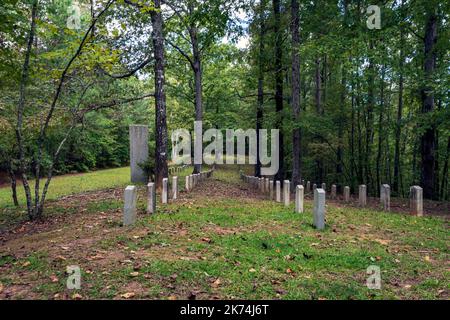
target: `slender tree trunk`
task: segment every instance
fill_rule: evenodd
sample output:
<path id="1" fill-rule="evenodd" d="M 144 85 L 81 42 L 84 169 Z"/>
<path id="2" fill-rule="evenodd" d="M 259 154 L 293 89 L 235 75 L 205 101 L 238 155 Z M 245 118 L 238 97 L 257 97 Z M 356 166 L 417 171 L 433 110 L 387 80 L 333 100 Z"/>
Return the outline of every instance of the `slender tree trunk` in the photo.
<path id="1" fill-rule="evenodd" d="M 341 87 L 340 108 L 340 112 L 338 120 L 338 143 L 336 155 L 336 179 L 338 190 L 338 192 L 341 192 L 343 180 L 343 161 L 344 156 L 343 154 L 344 136 L 343 138 L 344 132 L 345 114 L 346 110 L 345 105 L 347 91 L 346 88 L 346 71 L 343 65 L 342 70 Z"/>
<path id="2" fill-rule="evenodd" d="M 203 88 L 202 79 L 202 72 L 201 55 L 199 47 L 198 36 L 198 32 L 196 26 L 192 26 L 189 28 L 189 32 L 192 45 L 193 63 L 194 78 L 195 92 L 195 121 L 202 121 L 203 119 L 202 89 Z M 194 164 L 194 174 L 202 172 L 201 171 L 202 164 Z"/>
<path id="3" fill-rule="evenodd" d="M 10 183 L 11 187 L 12 195 L 13 202 L 16 207 L 20 206 L 19 205 L 17 194 L 17 185 L 15 173 L 12 166 L 12 162 L 13 161 L 9 160 L 8 169 L 8 174 L 10 179 Z"/>
<path id="4" fill-rule="evenodd" d="M 282 181 L 284 178 L 284 152 L 283 117 L 283 72 L 282 55 L 283 51 L 282 44 L 282 35 L 280 27 L 281 23 L 280 0 L 272 0 L 274 16 L 274 27 L 273 29 L 275 37 L 275 99 L 277 118 L 277 127 L 280 131 L 279 136 L 279 169 L 276 175 L 276 180 Z"/>
<path id="5" fill-rule="evenodd" d="M 291 88 L 293 117 L 294 121 L 293 138 L 293 148 L 292 181 L 294 187 L 300 184 L 302 179 L 301 166 L 301 130 L 299 126 L 300 114 L 300 60 L 299 51 L 300 44 L 299 23 L 299 4 L 298 0 L 291 0 L 291 25 L 292 47 L 292 79 Z"/>
<path id="6" fill-rule="evenodd" d="M 432 82 L 436 61 L 436 56 L 435 47 L 437 40 L 437 32 L 438 18 L 435 12 L 431 10 L 428 14 L 426 25 L 424 43 L 424 68 L 425 86 L 421 89 L 422 105 L 422 114 L 430 113 L 434 111 L 434 96 L 433 89 L 430 83 Z M 428 199 L 434 199 L 436 195 L 435 192 L 435 173 L 436 131 L 435 124 L 427 125 L 424 133 L 421 138 L 421 184 L 423 188 L 423 196 Z"/>
<path id="7" fill-rule="evenodd" d="M 24 63 L 22 69 L 22 73 L 19 92 L 19 100 L 17 110 L 17 114 L 16 137 L 18 145 L 19 155 L 19 163 L 21 176 L 26 197 L 27 209 L 28 216 L 31 220 L 35 218 L 32 201 L 31 190 L 28 180 L 27 173 L 28 166 L 27 166 L 24 152 L 25 153 L 23 142 L 22 128 L 23 124 L 23 117 L 25 106 L 26 87 L 29 79 L 29 66 L 32 47 L 35 35 L 38 3 L 38 0 L 35 0 L 32 5 L 31 21 Z"/>
<path id="8" fill-rule="evenodd" d="M 374 68 L 373 57 L 369 58 L 368 77 L 368 93 L 367 114 L 365 150 L 364 166 L 365 170 L 365 182 L 369 187 L 371 186 L 373 191 L 372 171 L 371 170 L 372 156 L 373 130 L 375 97 L 374 90 L 375 71 Z M 371 40 L 369 46 L 371 52 L 374 50 L 373 40 Z"/>
<path id="9" fill-rule="evenodd" d="M 163 20 L 161 12 L 161 0 L 154 0 L 155 10 L 151 12 L 151 18 L 153 30 L 152 33 L 152 38 L 154 50 L 155 64 L 154 63 L 155 81 L 155 120 L 156 142 L 155 157 L 156 167 L 155 180 L 158 188 L 162 187 L 162 179 L 168 177 L 167 156 L 167 141 L 168 139 L 166 117 L 166 101 L 164 85 L 165 85 L 165 60 L 164 45 L 163 24 Z"/>
<path id="10" fill-rule="evenodd" d="M 385 83 L 384 85 L 385 71 L 385 67 L 383 64 L 382 71 L 381 79 L 380 100 L 379 118 L 378 127 L 378 147 L 377 151 L 376 170 L 376 174 L 377 188 L 378 194 L 380 194 L 381 182 L 381 164 L 382 150 L 382 146 L 384 138 L 383 129 L 383 120 L 384 122 L 383 116 L 385 112 L 384 103 L 384 91 Z"/>
<path id="11" fill-rule="evenodd" d="M 265 22 L 264 17 L 264 12 L 266 4 L 266 1 L 262 1 L 260 5 L 260 26 L 258 62 L 258 91 L 257 104 L 256 123 L 257 145 L 257 154 L 255 168 L 255 176 L 260 177 L 261 175 L 261 170 L 260 147 L 260 129 L 262 129 L 263 118 L 264 96 L 264 41 L 266 30 Z"/>
<path id="12" fill-rule="evenodd" d="M 399 69 L 399 85 L 398 102 L 397 117 L 395 137 L 395 143 L 394 166 L 394 173 L 393 190 L 394 194 L 398 196 L 401 194 L 400 189 L 401 182 L 400 181 L 401 174 L 400 169 L 401 171 L 400 156 L 401 158 L 400 151 L 401 129 L 402 125 L 403 97 L 403 93 L 404 81 L 403 75 L 404 57 L 404 33 L 403 28 L 404 27 L 400 26 L 400 46 Z"/>

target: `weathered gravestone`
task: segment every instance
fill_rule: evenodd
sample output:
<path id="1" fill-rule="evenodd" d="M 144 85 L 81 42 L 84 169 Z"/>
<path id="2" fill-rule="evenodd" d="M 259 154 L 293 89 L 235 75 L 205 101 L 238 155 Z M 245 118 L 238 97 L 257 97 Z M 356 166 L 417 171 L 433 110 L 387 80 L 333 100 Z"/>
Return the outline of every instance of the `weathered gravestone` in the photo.
<path id="1" fill-rule="evenodd" d="M 343 193 L 343 197 L 345 202 L 349 202 L 350 200 L 350 188 L 349 186 L 345 186 L 344 189 Z"/>
<path id="2" fill-rule="evenodd" d="M 314 190 L 314 199 L 313 218 L 314 224 L 317 229 L 321 230 L 325 228 L 325 190 L 319 188 Z"/>
<path id="3" fill-rule="evenodd" d="M 178 176 L 174 176 L 172 179 L 172 199 L 175 200 L 177 199 L 178 195 Z"/>
<path id="4" fill-rule="evenodd" d="M 281 202 L 281 185 L 280 181 L 276 181 L 276 202 Z"/>
<path id="5" fill-rule="evenodd" d="M 185 188 L 188 193 L 190 190 L 190 178 L 191 177 L 187 176 L 185 178 Z"/>
<path id="6" fill-rule="evenodd" d="M 303 213 L 304 209 L 303 210 L 304 204 L 303 206 L 304 200 L 304 189 L 303 185 L 298 185 L 296 186 L 295 203 L 295 212 L 298 213 Z"/>
<path id="7" fill-rule="evenodd" d="M 284 204 L 286 207 L 290 205 L 290 181 L 288 180 L 284 180 L 283 189 L 284 200 Z"/>
<path id="8" fill-rule="evenodd" d="M 367 205 L 367 190 L 366 185 L 360 185 L 359 188 L 359 206 L 364 207 Z"/>
<path id="9" fill-rule="evenodd" d="M 139 165 L 148 161 L 148 126 L 142 125 L 130 125 L 129 129 L 130 149 L 130 157 L 131 179 L 131 183 L 147 183 L 147 178 L 146 174 Z"/>
<path id="10" fill-rule="evenodd" d="M 163 204 L 167 204 L 168 202 L 168 178 L 163 178 L 162 183 L 163 187 L 162 190 L 161 201 Z"/>
<path id="11" fill-rule="evenodd" d="M 423 189 L 419 186 L 412 186 L 410 189 L 410 204 L 411 214 L 414 215 L 419 216 L 423 216 Z"/>
<path id="12" fill-rule="evenodd" d="M 152 214 L 156 212 L 156 197 L 155 184 L 152 182 L 151 182 L 147 184 L 147 212 L 148 214 Z"/>
<path id="13" fill-rule="evenodd" d="M 382 184 L 380 190 L 380 201 L 384 211 L 390 211 L 390 186 L 387 184 Z"/>
<path id="14" fill-rule="evenodd" d="M 137 218 L 137 211 L 136 207 L 137 199 L 137 188 L 134 186 L 127 186 L 124 192 L 124 198 L 123 219 L 123 226 L 127 226 L 131 225 L 135 223 Z"/>
<path id="15" fill-rule="evenodd" d="M 330 198 L 332 199 L 336 199 L 337 197 L 337 188 L 335 184 L 334 183 L 331 187 L 331 193 Z"/>

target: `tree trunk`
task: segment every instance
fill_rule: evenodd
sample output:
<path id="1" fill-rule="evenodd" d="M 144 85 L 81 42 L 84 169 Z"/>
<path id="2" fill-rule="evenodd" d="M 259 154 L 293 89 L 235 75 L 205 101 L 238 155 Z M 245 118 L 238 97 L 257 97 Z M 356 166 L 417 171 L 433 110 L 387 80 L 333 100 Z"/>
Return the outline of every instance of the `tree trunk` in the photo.
<path id="1" fill-rule="evenodd" d="M 426 25 L 424 43 L 424 68 L 425 86 L 421 89 L 422 107 L 422 115 L 433 112 L 434 108 L 434 96 L 433 89 L 430 83 L 432 80 L 435 68 L 436 58 L 435 45 L 437 41 L 437 32 L 438 18 L 435 12 L 431 10 L 428 14 Z M 435 179 L 434 175 L 435 171 L 436 133 L 436 129 L 434 124 L 427 125 L 425 131 L 421 138 L 421 183 L 423 190 L 423 196 L 427 199 L 434 199 L 436 195 L 435 192 Z"/>
<path id="2" fill-rule="evenodd" d="M 35 217 L 35 213 L 33 209 L 31 190 L 26 172 L 28 167 L 26 163 L 22 132 L 23 121 L 23 117 L 25 106 L 26 87 L 29 79 L 29 66 L 32 47 L 35 35 L 37 14 L 38 0 L 35 0 L 32 5 L 31 22 L 24 63 L 22 69 L 22 73 L 19 92 L 19 100 L 17 110 L 17 115 L 16 136 L 19 153 L 19 163 L 21 176 L 26 197 L 27 209 L 28 216 L 32 221 Z"/>
<path id="3" fill-rule="evenodd" d="M 300 62 L 299 49 L 300 45 L 299 22 L 299 5 L 298 0 L 291 0 L 291 21 L 292 49 L 292 93 L 291 91 L 292 99 L 292 106 L 294 123 L 293 136 L 293 146 L 292 183 L 294 187 L 300 184 L 302 179 L 301 168 L 301 130 L 299 126 L 300 114 Z"/>
<path id="4" fill-rule="evenodd" d="M 262 129 L 263 117 L 264 95 L 264 59 L 263 61 L 264 53 L 264 40 L 266 29 L 264 17 L 264 13 L 266 2 L 262 1 L 260 5 L 260 34 L 259 43 L 258 66 L 258 91 L 257 104 L 256 123 L 257 145 L 257 151 L 255 169 L 255 176 L 260 177 L 261 173 L 261 160 L 259 155 L 261 146 L 260 145 L 260 129 Z"/>
<path id="5" fill-rule="evenodd" d="M 13 169 L 11 160 L 9 161 L 8 170 L 8 174 L 10 178 L 10 180 L 12 195 L 13 202 L 16 207 L 20 206 L 19 205 L 17 194 L 17 186 L 16 177 Z"/>
<path id="6" fill-rule="evenodd" d="M 192 45 L 193 63 L 192 67 L 194 72 L 195 96 L 195 121 L 202 121 L 203 117 L 202 92 L 202 73 L 201 54 L 199 49 L 198 36 L 198 32 L 196 26 L 192 26 L 189 28 L 189 32 Z M 202 164 L 194 164 L 194 174 L 202 172 L 201 171 Z"/>
<path id="7" fill-rule="evenodd" d="M 165 83 L 165 57 L 164 48 L 163 21 L 161 11 L 161 0 L 154 0 L 155 10 L 151 11 L 151 19 L 153 28 L 152 35 L 155 62 L 154 66 L 155 78 L 155 124 L 156 138 L 155 161 L 156 166 L 155 175 L 156 186 L 161 189 L 162 183 L 162 179 L 168 177 L 167 156 L 167 141 L 168 139 L 166 117 L 166 100 L 164 87 Z"/>
<path id="8" fill-rule="evenodd" d="M 448 171 L 450 154 L 450 137 L 448 137 L 448 141 L 446 155 L 444 161 L 444 165 L 442 175 L 441 184 L 440 199 L 444 201 L 449 200 L 448 187 L 448 181 L 449 175 Z"/>
<path id="9" fill-rule="evenodd" d="M 282 38 L 280 24 L 281 26 L 280 0 L 273 0 L 274 21 L 275 47 L 275 99 L 277 118 L 277 129 L 280 129 L 279 136 L 279 169 L 276 175 L 276 180 L 280 181 L 284 180 L 284 153 L 283 124 L 283 76 L 282 53 L 283 52 L 282 45 Z"/>
<path id="10" fill-rule="evenodd" d="M 374 113 L 373 113 L 375 102 L 374 86 L 375 74 L 373 58 L 371 56 L 369 59 L 368 74 L 368 93 L 367 114 L 365 150 L 364 166 L 365 176 L 365 182 L 373 191 L 373 185 L 371 168 L 372 158 L 373 131 L 373 125 Z M 370 51 L 372 52 L 374 48 L 373 41 L 371 39 L 369 46 Z"/>
<path id="11" fill-rule="evenodd" d="M 383 129 L 383 123 L 384 119 L 383 116 L 385 111 L 384 108 L 384 89 L 385 67 L 383 64 L 382 69 L 381 81 L 380 98 L 379 120 L 378 125 L 378 147 L 377 151 L 376 170 L 376 174 L 377 188 L 378 194 L 380 194 L 381 182 L 381 164 L 382 150 L 382 146 L 384 138 Z"/>

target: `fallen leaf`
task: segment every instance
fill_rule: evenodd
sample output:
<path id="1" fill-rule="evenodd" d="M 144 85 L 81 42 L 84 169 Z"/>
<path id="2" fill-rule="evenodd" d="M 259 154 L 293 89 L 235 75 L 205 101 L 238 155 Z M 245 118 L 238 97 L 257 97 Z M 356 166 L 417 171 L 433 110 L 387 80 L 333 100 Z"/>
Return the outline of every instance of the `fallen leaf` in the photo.
<path id="1" fill-rule="evenodd" d="M 209 238 L 202 238 L 201 240 L 204 242 L 210 243 L 213 241 Z"/>
<path id="2" fill-rule="evenodd" d="M 404 288 L 406 289 L 410 289 L 412 286 L 408 284 L 409 285 L 405 285 Z"/>
<path id="3" fill-rule="evenodd" d="M 30 261 L 26 261 L 26 262 L 22 264 L 22 267 L 26 267 L 30 265 L 32 263 Z"/>
<path id="4" fill-rule="evenodd" d="M 83 298 L 81 294 L 75 293 L 77 294 L 72 295 L 72 299 L 77 300 L 81 300 Z"/>
<path id="5" fill-rule="evenodd" d="M 290 273 L 289 274 L 293 273 L 292 269 L 288 268 L 287 270 L 286 268 L 286 273 Z"/>
<path id="6" fill-rule="evenodd" d="M 131 277 L 135 277 L 139 276 L 139 272 L 131 272 L 130 275 Z"/>
<path id="7" fill-rule="evenodd" d="M 216 288 L 220 286 L 222 282 L 221 282 L 220 278 L 218 278 L 210 285 L 214 288 Z"/>
<path id="8" fill-rule="evenodd" d="M 248 270 L 250 271 L 249 272 L 253 273 L 256 272 L 256 269 L 252 268 Z"/>
<path id="9" fill-rule="evenodd" d="M 133 292 L 128 292 L 121 295 L 121 297 L 125 299 L 129 299 L 134 297 L 135 295 L 135 293 Z"/>
<path id="10" fill-rule="evenodd" d="M 58 277 L 55 275 L 51 275 L 50 278 L 52 283 L 55 283 L 59 281 Z"/>
<path id="11" fill-rule="evenodd" d="M 0 283 L 0 293 L 2 293 L 4 289 L 4 287 L 2 283 Z"/>
<path id="12" fill-rule="evenodd" d="M 177 300 L 177 297 L 173 295 L 172 295 L 168 297 L 168 300 Z"/>
<path id="13" fill-rule="evenodd" d="M 425 258 L 425 261 L 430 262 L 431 261 L 430 256 L 426 255 L 428 256 L 425 256 L 424 260 Z"/>

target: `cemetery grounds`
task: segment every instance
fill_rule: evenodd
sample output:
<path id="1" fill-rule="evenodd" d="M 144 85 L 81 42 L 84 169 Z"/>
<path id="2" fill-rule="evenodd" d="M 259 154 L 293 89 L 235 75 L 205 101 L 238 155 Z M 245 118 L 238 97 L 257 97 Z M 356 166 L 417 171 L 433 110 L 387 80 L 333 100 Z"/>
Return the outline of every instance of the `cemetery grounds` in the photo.
<path id="1" fill-rule="evenodd" d="M 179 175 L 179 199 L 163 206 L 158 199 L 157 214 L 145 215 L 145 186 L 139 186 L 138 221 L 133 227 L 122 227 L 123 191 L 129 180 L 129 167 L 69 176 L 56 177 L 52 183 L 44 219 L 36 222 L 26 222 L 24 208 L 13 209 L 8 188 L 0 188 L 0 299 L 296 299 L 449 299 L 449 252 L 448 203 L 437 204 L 436 214 L 417 217 L 409 215 L 407 203 L 394 205 L 391 213 L 377 209 L 377 199 L 369 200 L 368 208 L 358 208 L 356 199 L 349 204 L 326 200 L 326 230 L 318 231 L 312 225 L 312 202 L 310 193 L 305 196 L 305 213 L 294 213 L 294 202 L 288 208 L 267 198 L 239 179 L 239 169 L 251 174 L 251 168 L 243 166 L 220 166 L 212 176 L 188 193 L 184 192 L 184 177 L 192 172 L 192 168 L 186 168 Z M 81 290 L 68 290 L 66 268 L 69 264 L 80 266 L 82 273 Z M 373 264 L 381 269 L 381 290 L 367 289 L 367 268 Z"/>

